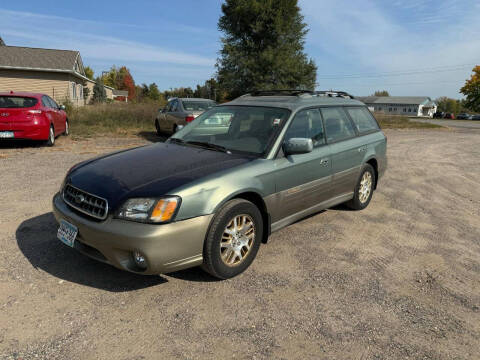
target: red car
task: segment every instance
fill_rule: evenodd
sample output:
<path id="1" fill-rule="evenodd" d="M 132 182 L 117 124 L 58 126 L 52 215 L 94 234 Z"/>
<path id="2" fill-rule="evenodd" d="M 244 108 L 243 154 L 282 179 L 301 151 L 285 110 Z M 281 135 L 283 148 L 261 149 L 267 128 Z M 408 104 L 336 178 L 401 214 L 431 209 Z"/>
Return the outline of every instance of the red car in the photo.
<path id="1" fill-rule="evenodd" d="M 446 119 L 450 119 L 454 120 L 455 119 L 455 115 L 452 113 L 446 113 L 444 117 Z"/>
<path id="2" fill-rule="evenodd" d="M 0 92 L 0 140 L 7 139 L 19 139 L 40 140 L 45 141 L 48 146 L 53 146 L 58 135 L 62 134 L 69 135 L 69 125 L 64 105 L 60 106 L 49 96 L 43 94 L 11 91 L 12 92 Z"/>

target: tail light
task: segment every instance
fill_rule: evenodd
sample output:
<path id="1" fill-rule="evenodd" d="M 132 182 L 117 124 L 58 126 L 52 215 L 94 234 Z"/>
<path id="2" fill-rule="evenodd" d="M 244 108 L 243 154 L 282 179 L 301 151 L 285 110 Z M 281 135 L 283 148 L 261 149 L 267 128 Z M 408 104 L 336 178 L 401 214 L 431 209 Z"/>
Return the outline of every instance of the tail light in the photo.
<path id="1" fill-rule="evenodd" d="M 188 123 L 193 121 L 195 118 L 193 115 L 189 115 L 185 117 L 185 121 Z"/>

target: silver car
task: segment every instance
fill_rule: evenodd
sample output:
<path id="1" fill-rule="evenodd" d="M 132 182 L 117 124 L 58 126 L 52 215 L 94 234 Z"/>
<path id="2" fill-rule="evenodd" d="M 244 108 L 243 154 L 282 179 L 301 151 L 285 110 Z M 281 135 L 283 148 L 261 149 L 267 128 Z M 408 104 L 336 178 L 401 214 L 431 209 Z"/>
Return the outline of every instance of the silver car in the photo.
<path id="1" fill-rule="evenodd" d="M 207 110 L 215 106 L 216 105 L 215 101 L 209 99 L 195 98 L 171 98 L 163 109 L 159 110 L 155 120 L 155 125 L 158 136 L 164 133 L 175 133 L 188 123 L 194 120 L 198 116 Z"/>

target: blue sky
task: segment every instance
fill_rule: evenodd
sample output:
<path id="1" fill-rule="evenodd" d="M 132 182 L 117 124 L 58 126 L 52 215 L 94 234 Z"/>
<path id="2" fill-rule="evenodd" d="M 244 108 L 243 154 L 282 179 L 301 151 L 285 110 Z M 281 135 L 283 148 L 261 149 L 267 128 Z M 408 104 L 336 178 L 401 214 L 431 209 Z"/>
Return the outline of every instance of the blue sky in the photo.
<path id="1" fill-rule="evenodd" d="M 305 46 L 307 54 L 315 60 L 318 66 L 319 89 L 339 89 L 348 91 L 355 95 L 367 95 L 378 89 L 385 89 L 395 95 L 416 95 L 461 97 L 458 91 L 470 74 L 474 64 L 480 64 L 480 29 L 478 25 L 480 10 L 480 0 L 364 0 L 360 1 L 334 0 L 299 0 L 300 6 L 310 29 Z M 87 0 L 82 2 L 45 0 L 43 2 L 25 0 L 18 2 L 3 2 L 0 6 L 0 35 L 8 45 L 69 49 L 79 50 L 85 63 L 99 73 L 113 65 L 127 65 L 137 83 L 157 83 L 161 89 L 183 86 L 195 86 L 215 74 L 214 66 L 220 46 L 217 22 L 221 12 L 221 0 L 179 0 L 95 1 Z"/>

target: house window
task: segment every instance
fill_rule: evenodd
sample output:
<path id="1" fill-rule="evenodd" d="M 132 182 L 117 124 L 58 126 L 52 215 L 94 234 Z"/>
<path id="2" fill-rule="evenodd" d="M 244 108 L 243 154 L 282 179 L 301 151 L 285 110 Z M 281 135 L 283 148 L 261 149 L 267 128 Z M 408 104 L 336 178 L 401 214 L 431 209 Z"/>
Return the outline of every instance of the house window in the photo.
<path id="1" fill-rule="evenodd" d="M 77 98 L 76 84 L 73 81 L 72 86 L 72 98 L 75 99 Z"/>
<path id="2" fill-rule="evenodd" d="M 403 112 L 407 112 L 407 109 L 405 108 L 403 108 Z"/>
<path id="3" fill-rule="evenodd" d="M 79 87 L 79 91 L 80 97 L 79 95 L 80 99 L 83 99 L 83 88 L 80 84 Z"/>
<path id="4" fill-rule="evenodd" d="M 410 108 L 409 107 L 408 112 L 411 112 L 413 110 Z"/>
<path id="5" fill-rule="evenodd" d="M 392 110 L 391 106 L 389 109 L 389 112 L 393 111 Z"/>

